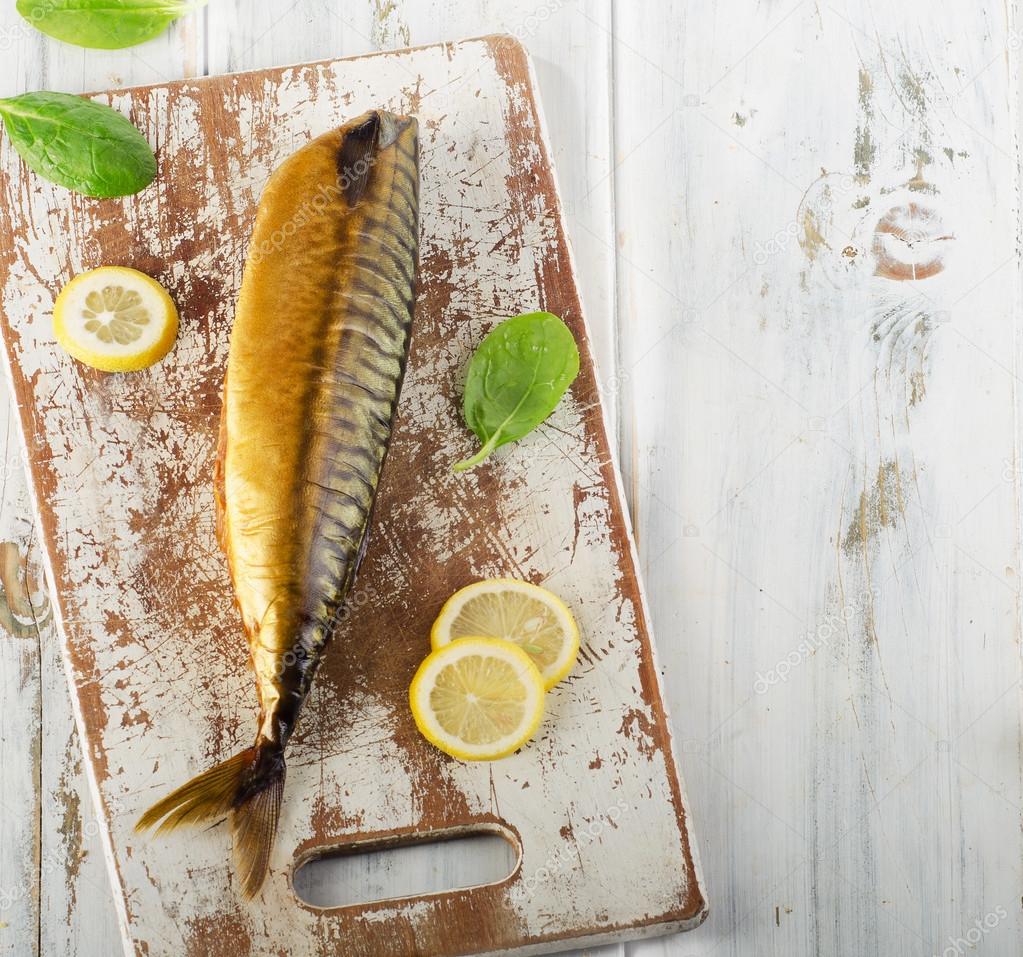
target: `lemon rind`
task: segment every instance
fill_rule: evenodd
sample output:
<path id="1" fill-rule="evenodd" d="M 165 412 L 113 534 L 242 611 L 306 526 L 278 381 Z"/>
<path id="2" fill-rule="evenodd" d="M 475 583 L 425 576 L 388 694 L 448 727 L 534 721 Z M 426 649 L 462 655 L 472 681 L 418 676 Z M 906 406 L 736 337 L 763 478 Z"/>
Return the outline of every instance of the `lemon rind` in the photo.
<path id="1" fill-rule="evenodd" d="M 451 739 L 436 734 L 423 716 L 428 709 L 422 707 L 418 699 L 420 687 L 435 668 L 438 658 L 450 654 L 448 650 L 454 646 L 454 642 L 432 652 L 421 663 L 409 687 L 409 704 L 416 726 L 425 739 L 444 753 L 461 761 L 470 762 L 495 761 L 509 756 L 519 750 L 534 737 L 542 722 L 544 715 L 545 688 L 540 671 L 530 657 L 513 642 L 484 636 L 478 637 L 467 636 L 456 641 L 460 646 L 465 642 L 473 642 L 482 653 L 488 648 L 497 648 L 505 655 L 518 659 L 518 663 L 525 666 L 524 673 L 535 679 L 536 695 L 536 707 L 530 721 L 512 745 L 485 754 L 465 750 L 452 743 Z M 473 652 L 459 647 L 460 652 L 467 655 Z"/>
<path id="2" fill-rule="evenodd" d="M 74 277 L 61 291 L 55 301 L 53 311 L 53 326 L 55 338 L 62 348 L 77 361 L 104 372 L 134 372 L 150 367 L 165 358 L 175 344 L 179 330 L 179 314 L 175 303 L 163 285 L 149 275 L 131 267 L 119 266 L 101 266 Z M 63 317 L 63 307 L 72 292 L 100 272 L 125 277 L 142 282 L 154 292 L 164 305 L 168 319 L 165 329 L 157 341 L 147 349 L 133 356 L 120 357 L 104 355 L 83 347 L 69 333 Z"/>
<path id="3" fill-rule="evenodd" d="M 508 586 L 518 591 L 530 594 L 552 607 L 559 617 L 568 635 L 567 650 L 559 667 L 549 675 L 540 674 L 544 682 L 545 691 L 549 691 L 559 683 L 570 673 L 576 662 L 580 646 L 580 637 L 577 623 L 566 603 L 557 595 L 541 586 L 519 579 L 501 577 L 481 580 L 465 586 L 454 593 L 443 605 L 431 629 L 431 646 L 435 651 L 456 641 L 465 640 L 466 636 L 454 639 L 442 633 L 444 628 L 449 626 L 468 599 L 481 592 L 494 590 L 492 586 Z"/>

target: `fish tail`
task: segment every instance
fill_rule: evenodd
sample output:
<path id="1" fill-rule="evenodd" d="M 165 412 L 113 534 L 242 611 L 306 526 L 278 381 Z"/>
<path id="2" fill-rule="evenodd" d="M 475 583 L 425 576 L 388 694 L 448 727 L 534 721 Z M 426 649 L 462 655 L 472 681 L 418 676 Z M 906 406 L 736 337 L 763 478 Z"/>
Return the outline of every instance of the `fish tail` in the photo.
<path id="1" fill-rule="evenodd" d="M 136 823 L 135 830 L 140 833 L 156 826 L 158 835 L 182 826 L 216 821 L 228 816 L 232 833 L 235 863 L 244 896 L 249 899 L 258 892 L 265 878 L 280 814 L 286 770 L 283 751 L 278 744 L 260 743 L 235 755 L 192 779 L 152 806 Z"/>

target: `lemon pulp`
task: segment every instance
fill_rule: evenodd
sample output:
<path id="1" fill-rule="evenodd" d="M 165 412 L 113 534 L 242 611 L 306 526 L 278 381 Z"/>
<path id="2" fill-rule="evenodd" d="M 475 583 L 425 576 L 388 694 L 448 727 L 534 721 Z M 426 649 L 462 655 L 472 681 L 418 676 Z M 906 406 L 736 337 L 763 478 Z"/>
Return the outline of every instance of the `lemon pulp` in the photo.
<path id="1" fill-rule="evenodd" d="M 579 644 L 578 630 L 573 617 L 565 604 L 551 592 L 527 582 L 511 579 L 488 579 L 465 587 L 451 597 L 442 609 L 431 631 L 431 642 L 435 649 L 468 636 L 485 636 L 507 640 L 521 648 L 533 661 L 541 672 L 546 688 L 551 688 L 568 673 L 575 661 Z"/>
<path id="2" fill-rule="evenodd" d="M 527 655 L 511 643 L 488 638 L 467 638 L 431 653 L 420 666 L 410 688 L 410 706 L 418 727 L 428 740 L 449 755 L 465 760 L 492 760 L 509 754 L 521 747 L 535 733 L 543 714 L 543 683 L 539 672 Z"/>
<path id="3" fill-rule="evenodd" d="M 95 368 L 111 372 L 140 370 L 162 359 L 174 344 L 178 329 L 178 312 L 168 293 L 156 280 L 136 270 L 125 267 L 101 267 L 75 277 L 60 293 L 54 307 L 54 332 L 59 343 L 76 359 Z"/>

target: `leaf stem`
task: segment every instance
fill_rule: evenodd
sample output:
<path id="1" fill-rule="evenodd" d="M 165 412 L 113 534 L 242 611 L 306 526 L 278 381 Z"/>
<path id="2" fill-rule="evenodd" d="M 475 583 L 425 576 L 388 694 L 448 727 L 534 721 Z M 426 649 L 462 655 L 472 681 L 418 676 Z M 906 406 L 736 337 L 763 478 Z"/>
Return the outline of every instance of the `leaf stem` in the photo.
<path id="1" fill-rule="evenodd" d="M 499 432 L 495 432 L 485 443 L 476 455 L 456 463 L 452 466 L 452 470 L 457 473 L 471 469 L 486 459 L 496 448 Z"/>

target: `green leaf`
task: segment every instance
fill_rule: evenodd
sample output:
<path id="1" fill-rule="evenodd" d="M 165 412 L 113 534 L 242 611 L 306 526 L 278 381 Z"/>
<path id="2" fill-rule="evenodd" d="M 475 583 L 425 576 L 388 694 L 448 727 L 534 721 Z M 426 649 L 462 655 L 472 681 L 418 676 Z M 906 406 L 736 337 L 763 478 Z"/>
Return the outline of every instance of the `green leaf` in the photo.
<path id="1" fill-rule="evenodd" d="M 64 93 L 37 92 L 0 100 L 0 117 L 15 148 L 29 166 L 44 178 L 88 196 L 105 198 L 132 194 L 144 188 L 155 178 L 157 170 L 156 158 L 146 139 L 123 115 L 107 106 Z"/>
<path id="2" fill-rule="evenodd" d="M 561 319 L 547 312 L 534 312 L 505 320 L 487 335 L 470 360 L 464 394 L 463 411 L 466 423 L 484 445 L 476 455 L 453 466 L 456 473 L 471 468 L 487 458 L 492 451 L 506 443 L 520 439 L 544 421 L 553 411 L 579 371 L 579 353 L 572 333 Z"/>
<path id="3" fill-rule="evenodd" d="M 59 40 L 84 47 L 104 49 L 116 49 L 133 46 L 147 41 L 159 35 L 176 19 L 191 11 L 205 6 L 207 0 L 85 0 L 17 0 L 17 10 L 25 20 L 42 32 Z"/>

